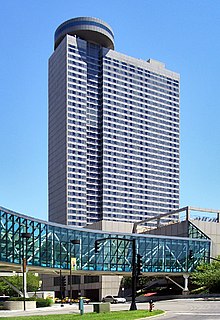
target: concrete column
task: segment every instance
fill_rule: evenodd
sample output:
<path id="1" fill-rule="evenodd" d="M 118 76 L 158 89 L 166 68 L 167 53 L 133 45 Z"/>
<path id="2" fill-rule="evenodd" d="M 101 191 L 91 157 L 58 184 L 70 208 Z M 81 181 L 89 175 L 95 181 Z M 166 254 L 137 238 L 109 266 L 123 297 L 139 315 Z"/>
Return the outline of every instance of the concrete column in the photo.
<path id="1" fill-rule="evenodd" d="M 26 270 L 23 275 L 24 279 L 23 278 L 24 284 L 24 296 L 26 299 L 27 295 L 27 275 Z"/>
<path id="2" fill-rule="evenodd" d="M 183 294 L 188 294 L 189 293 L 188 284 L 189 275 L 187 274 L 185 274 L 183 275 L 184 279 L 184 287 Z"/>

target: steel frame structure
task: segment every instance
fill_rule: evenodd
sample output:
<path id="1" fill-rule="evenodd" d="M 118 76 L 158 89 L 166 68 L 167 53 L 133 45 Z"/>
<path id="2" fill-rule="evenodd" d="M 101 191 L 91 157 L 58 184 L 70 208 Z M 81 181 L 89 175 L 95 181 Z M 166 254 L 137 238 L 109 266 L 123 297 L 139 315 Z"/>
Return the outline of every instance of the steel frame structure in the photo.
<path id="1" fill-rule="evenodd" d="M 168 237 L 145 234 L 125 234 L 113 232 L 111 233 L 96 230 L 66 226 L 43 221 L 10 211 L 4 208 L 0 207 L 0 270 L 12 270 L 22 264 L 22 233 L 30 233 L 31 237 L 27 240 L 26 257 L 29 270 L 36 270 L 39 268 L 56 271 L 69 272 L 71 256 L 76 258 L 77 267 L 75 272 L 107 274 L 120 274 L 131 273 L 132 267 L 132 246 L 131 242 L 126 240 L 136 239 L 136 252 L 142 256 L 143 264 L 142 273 L 185 273 L 193 271 L 197 265 L 201 262 L 209 261 L 210 251 L 210 239 L 204 237 L 199 239 L 193 238 Z M 101 238 L 107 239 L 101 243 L 98 254 L 95 254 L 95 241 Z M 80 245 L 75 245 L 70 240 L 80 240 Z M 193 259 L 189 259 L 189 252 L 193 252 Z"/>

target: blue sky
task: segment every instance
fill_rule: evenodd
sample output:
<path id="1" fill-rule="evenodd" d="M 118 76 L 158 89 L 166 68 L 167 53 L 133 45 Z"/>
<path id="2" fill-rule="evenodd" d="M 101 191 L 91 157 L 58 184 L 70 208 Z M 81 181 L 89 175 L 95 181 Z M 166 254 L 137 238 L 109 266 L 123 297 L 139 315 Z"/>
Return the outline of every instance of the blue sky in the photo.
<path id="1" fill-rule="evenodd" d="M 167 68 L 180 73 L 181 77 L 181 173 L 180 206 L 190 205 L 209 208 L 220 209 L 220 106 L 220 0 L 139 0 L 135 1 L 127 0 L 86 0 L 76 1 L 62 0 L 9 0 L 1 2 L 0 15 L 0 117 L 1 121 L 0 132 L 0 206 L 35 217 L 46 220 L 48 211 L 47 206 L 47 119 L 47 93 L 48 59 L 53 51 L 53 40 L 55 29 L 65 20 L 79 16 L 92 16 L 100 18 L 109 23 L 115 33 L 115 50 L 145 60 L 152 58 L 165 62 Z"/>

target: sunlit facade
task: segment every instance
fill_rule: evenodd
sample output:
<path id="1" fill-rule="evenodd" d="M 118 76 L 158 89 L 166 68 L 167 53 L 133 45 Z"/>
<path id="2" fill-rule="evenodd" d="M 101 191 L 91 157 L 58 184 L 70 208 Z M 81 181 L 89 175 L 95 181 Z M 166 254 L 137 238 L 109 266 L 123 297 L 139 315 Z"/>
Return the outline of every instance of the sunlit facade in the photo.
<path id="1" fill-rule="evenodd" d="M 179 207 L 179 75 L 166 69 L 164 64 L 151 59 L 146 61 L 130 57 L 114 51 L 114 36 L 110 26 L 96 18 L 76 18 L 63 23 L 55 32 L 55 50 L 49 61 L 49 220 L 67 225 L 84 226 L 103 219 L 128 222 L 135 222 L 148 217 L 175 210 Z"/>

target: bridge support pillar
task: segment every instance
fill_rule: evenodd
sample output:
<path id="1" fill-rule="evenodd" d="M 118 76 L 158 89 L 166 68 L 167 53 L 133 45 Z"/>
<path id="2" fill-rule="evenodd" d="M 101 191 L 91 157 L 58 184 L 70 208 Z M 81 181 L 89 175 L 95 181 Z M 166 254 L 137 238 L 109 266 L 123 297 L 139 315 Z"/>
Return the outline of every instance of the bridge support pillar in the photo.
<path id="1" fill-rule="evenodd" d="M 185 274 L 183 275 L 184 279 L 184 288 L 182 293 L 185 295 L 189 294 L 188 283 L 189 275 L 187 274 Z"/>

